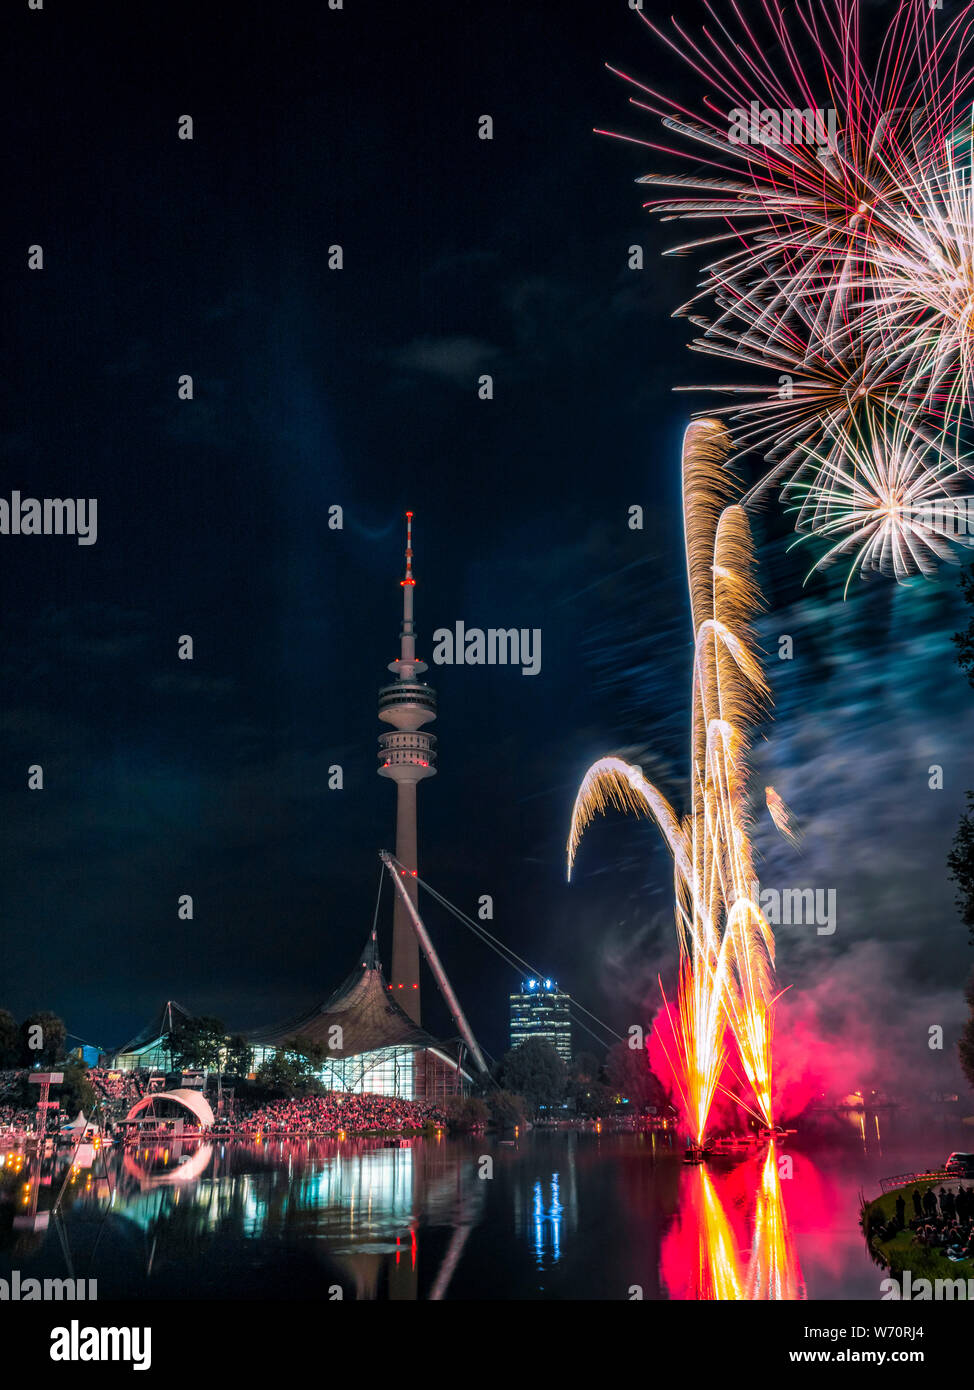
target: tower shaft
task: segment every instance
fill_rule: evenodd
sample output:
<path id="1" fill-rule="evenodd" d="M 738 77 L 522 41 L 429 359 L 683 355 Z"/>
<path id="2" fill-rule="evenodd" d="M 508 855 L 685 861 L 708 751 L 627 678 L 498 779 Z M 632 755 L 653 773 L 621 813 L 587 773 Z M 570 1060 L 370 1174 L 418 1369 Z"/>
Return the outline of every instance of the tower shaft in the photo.
<path id="1" fill-rule="evenodd" d="M 410 901 L 415 905 L 418 897 L 417 796 L 417 782 L 436 774 L 436 737 L 421 728 L 436 719 L 436 693 L 421 677 L 427 665 L 416 658 L 413 613 L 412 536 L 412 512 L 407 512 L 406 575 L 400 582 L 403 590 L 403 617 L 400 635 L 400 656 L 388 666 L 396 679 L 379 691 L 379 719 L 394 726 L 394 731 L 379 735 L 379 774 L 397 783 L 396 857 L 408 871 L 405 884 Z M 397 1002 L 417 1024 L 421 1018 L 418 941 L 407 908 L 399 895 L 395 896 L 391 985 Z"/>
<path id="2" fill-rule="evenodd" d="M 419 957 L 419 944 L 405 904 L 397 894 L 394 903 L 392 965 L 392 981 L 395 994 L 402 1006 L 416 1022 L 420 1022 Z M 418 906 L 418 884 L 412 875 L 417 869 L 417 783 L 399 781 L 397 789 L 396 840 L 396 857 L 411 873 L 404 878 L 405 889 L 414 906 Z M 404 987 L 400 992 L 398 987 L 401 982 Z"/>

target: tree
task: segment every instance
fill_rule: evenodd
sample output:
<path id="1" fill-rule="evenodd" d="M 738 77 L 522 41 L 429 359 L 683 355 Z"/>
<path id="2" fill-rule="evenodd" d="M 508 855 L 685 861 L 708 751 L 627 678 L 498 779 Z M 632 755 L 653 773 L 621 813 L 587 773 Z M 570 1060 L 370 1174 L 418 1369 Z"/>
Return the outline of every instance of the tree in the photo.
<path id="1" fill-rule="evenodd" d="M 958 651 L 957 662 L 966 675 L 970 685 L 974 687 L 974 617 L 972 617 L 964 630 L 953 635 L 952 640 Z M 974 564 L 961 572 L 959 582 L 962 593 L 968 604 L 974 607 Z"/>
<path id="2" fill-rule="evenodd" d="M 299 1035 L 285 1043 L 285 1047 L 294 1052 L 306 1065 L 305 1070 L 311 1078 L 317 1080 L 330 1054 L 326 1046 L 303 1035 Z"/>
<path id="3" fill-rule="evenodd" d="M 5 1009 L 0 1009 L 0 1067 L 7 1068 L 16 1066 L 19 1060 L 20 1050 L 20 1033 L 14 1015 Z"/>
<path id="4" fill-rule="evenodd" d="M 597 1113 L 598 1107 L 593 1105 L 596 1095 L 601 1089 L 599 1080 L 601 1067 L 596 1057 L 591 1053 L 580 1052 L 573 1059 L 567 1070 L 565 1096 L 569 1103 L 573 1103 L 577 1114 L 591 1115 Z"/>
<path id="5" fill-rule="evenodd" d="M 534 1114 L 542 1107 L 550 1107 L 560 1103 L 564 1095 L 566 1080 L 566 1068 L 553 1045 L 543 1038 L 530 1038 L 523 1043 L 507 1052 L 501 1060 L 498 1077 L 501 1088 L 523 1095 Z"/>
<path id="6" fill-rule="evenodd" d="M 175 1069 L 202 1068 L 217 1068 L 220 1064 L 221 1052 L 226 1042 L 226 1028 L 222 1021 L 211 1017 L 200 1016 L 183 1020 L 174 1028 L 170 1041 L 170 1051 Z"/>
<path id="7" fill-rule="evenodd" d="M 262 1063 L 256 1074 L 256 1083 L 262 1089 L 274 1095 L 292 1098 L 315 1093 L 321 1091 L 320 1070 L 325 1049 L 307 1038 L 297 1037 L 287 1041 Z"/>
<path id="8" fill-rule="evenodd" d="M 70 1121 L 79 1110 L 83 1111 L 86 1117 L 90 1119 L 96 1103 L 96 1093 L 89 1079 L 87 1066 L 83 1062 L 67 1061 L 61 1068 L 64 1077 L 63 1084 L 56 1093 L 60 1103 L 63 1122 Z"/>
<path id="9" fill-rule="evenodd" d="M 448 1126 L 451 1132 L 463 1133 L 484 1127 L 488 1117 L 488 1107 L 484 1100 L 475 1096 L 453 1096 L 446 1100 L 443 1107 L 446 1115 Z"/>
<path id="10" fill-rule="evenodd" d="M 253 1060 L 253 1048 L 241 1034 L 232 1034 L 227 1041 L 226 1066 L 228 1072 L 237 1076 L 245 1076 L 251 1071 Z"/>
<path id="11" fill-rule="evenodd" d="M 663 1089 L 650 1067 L 648 1055 L 645 1047 L 631 1048 L 627 1041 L 620 1041 L 609 1050 L 606 1063 L 606 1080 L 613 1091 L 630 1102 L 632 1113 L 641 1113 L 651 1106 L 660 1106 L 664 1098 Z"/>
<path id="12" fill-rule="evenodd" d="M 49 1011 L 38 1011 L 29 1015 L 20 1025 L 21 1063 L 33 1068 L 39 1064 L 43 1067 L 52 1067 L 62 1055 L 66 1038 L 66 1026 L 59 1016 Z"/>
<path id="13" fill-rule="evenodd" d="M 965 997 L 970 1011 L 970 1015 L 962 1031 L 958 1046 L 958 1052 L 961 1065 L 968 1083 L 974 1088 L 974 973 L 972 973 L 967 982 L 965 989 Z"/>
<path id="14" fill-rule="evenodd" d="M 524 1097 L 505 1090 L 494 1090 L 487 1097 L 486 1101 L 492 1123 L 500 1130 L 512 1129 L 523 1125 L 526 1117 L 526 1103 Z"/>
<path id="15" fill-rule="evenodd" d="M 949 876 L 961 891 L 955 901 L 963 922 L 969 928 L 969 939 L 974 945 L 974 792 L 968 791 L 966 797 L 968 808 L 960 820 L 953 842 L 953 847 L 947 859 Z"/>

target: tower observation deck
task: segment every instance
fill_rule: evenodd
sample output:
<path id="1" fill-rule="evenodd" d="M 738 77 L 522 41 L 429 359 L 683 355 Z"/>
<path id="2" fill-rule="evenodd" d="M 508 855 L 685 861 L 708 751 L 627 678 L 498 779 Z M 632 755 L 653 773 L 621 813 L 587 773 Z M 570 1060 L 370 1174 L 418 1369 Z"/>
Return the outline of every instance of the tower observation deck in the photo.
<path id="1" fill-rule="evenodd" d="M 416 658 L 413 601 L 415 582 L 412 573 L 412 512 L 407 512 L 405 575 L 400 582 L 403 593 L 403 614 L 399 657 L 388 666 L 396 679 L 379 690 L 378 717 L 394 729 L 379 736 L 378 774 L 394 781 L 397 787 L 396 858 L 408 871 L 405 886 L 414 907 L 418 900 L 417 869 L 417 784 L 436 773 L 436 737 L 421 727 L 437 718 L 436 692 L 421 678 L 428 665 Z M 391 986 L 398 1004 L 416 1024 L 420 1023 L 419 945 L 404 901 L 396 894 L 394 911 Z"/>

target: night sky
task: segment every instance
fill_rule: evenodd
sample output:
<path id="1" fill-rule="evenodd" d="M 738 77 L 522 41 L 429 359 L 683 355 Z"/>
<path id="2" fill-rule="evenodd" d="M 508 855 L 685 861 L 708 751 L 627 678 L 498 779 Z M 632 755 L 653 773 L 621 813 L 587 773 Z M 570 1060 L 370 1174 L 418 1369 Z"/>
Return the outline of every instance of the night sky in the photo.
<path id="1" fill-rule="evenodd" d="M 0 536 L 0 1006 L 56 1009 L 74 1036 L 107 1048 L 122 1044 L 167 997 L 240 1028 L 278 1022 L 326 995 L 353 966 L 372 921 L 382 847 L 392 847 L 395 788 L 376 776 L 376 693 L 398 648 L 404 509 L 414 508 L 419 656 L 442 625 L 542 628 L 542 671 L 437 666 L 439 774 L 420 788 L 420 873 L 466 912 L 491 893 L 496 934 L 620 1031 L 649 1017 L 676 961 L 669 864 L 652 825 L 613 819 L 590 830 L 572 887 L 564 883 L 564 847 L 575 786 L 593 757 L 621 751 L 684 800 L 691 650 L 679 503 L 679 445 L 689 411 L 708 402 L 671 389 L 709 376 L 684 346 L 693 331 L 669 313 L 694 290 L 696 263 L 659 257 L 680 235 L 648 218 L 636 180 L 666 158 L 592 133 L 596 126 L 655 140 L 659 128 L 603 65 L 607 61 L 692 102 L 701 95 L 622 0 L 558 6 L 531 0 L 485 6 L 360 0 L 270 3 L 69 6 L 48 0 L 44 11 L 13 14 L 4 66 L 8 208 L 0 257 L 7 314 L 1 495 L 97 497 L 98 540 Z M 836 888 L 840 921 L 834 937 L 783 928 L 778 955 L 791 1020 L 834 1044 L 838 1086 L 851 1050 L 877 1074 L 949 1082 L 970 953 L 943 864 L 967 785 L 974 785 L 974 694 L 955 665 L 950 636 L 966 619 L 951 568 L 932 584 L 855 583 L 843 604 L 840 577 L 810 579 L 774 504 L 756 518 L 769 611 L 761 627 L 777 709 L 755 749 L 755 835 L 765 884 Z M 494 1055 L 506 1046 L 507 994 L 519 977 L 432 905 L 425 918 L 475 1030 Z M 805 833 L 801 857 L 778 837 L 762 805 L 766 782 L 786 797 Z M 454 1031 L 426 975 L 426 1024 Z M 944 1024 L 949 1052 L 929 1054 L 925 1028 Z M 388 968 L 391 900 L 385 887 L 381 955 Z M 795 637 L 795 660 L 777 661 L 779 634 Z M 43 764 L 44 791 L 27 791 L 27 767 Z M 193 635 L 195 660 L 177 660 L 179 635 Z M 930 764 L 944 766 L 945 790 L 927 789 Z M 44 270 L 26 269 L 31 244 L 44 246 Z M 627 268 L 631 244 L 645 247 L 645 270 Z M 194 921 L 176 917 L 182 893 L 194 896 Z M 645 507 L 645 530 L 628 530 L 631 505 Z M 494 377 L 494 400 L 477 399 L 482 372 Z M 182 373 L 193 375 L 194 400 L 176 397 Z M 176 138 L 181 115 L 193 115 L 193 140 Z M 344 789 L 327 789 L 332 764 L 344 767 Z M 494 139 L 478 139 L 480 115 L 493 116 Z M 344 508 L 344 529 L 328 529 L 332 505 Z M 328 269 L 331 245 L 343 247 L 344 268 Z"/>

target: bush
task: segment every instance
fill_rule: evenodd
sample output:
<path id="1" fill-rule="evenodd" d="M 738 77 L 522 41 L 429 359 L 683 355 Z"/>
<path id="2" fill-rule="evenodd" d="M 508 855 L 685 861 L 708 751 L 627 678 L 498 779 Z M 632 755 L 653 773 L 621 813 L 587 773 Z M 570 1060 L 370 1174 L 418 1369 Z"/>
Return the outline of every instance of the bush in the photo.
<path id="1" fill-rule="evenodd" d="M 488 1108 L 484 1101 L 478 1097 L 451 1097 L 444 1105 L 448 1127 L 451 1133 L 465 1133 L 485 1126 L 488 1116 Z"/>
<path id="2" fill-rule="evenodd" d="M 560 1104 L 564 1096 L 567 1074 L 565 1066 L 552 1044 L 544 1038 L 533 1037 L 506 1052 L 499 1065 L 497 1079 L 502 1088 L 523 1096 L 533 1114 L 542 1108 L 550 1108 Z"/>
<path id="3" fill-rule="evenodd" d="M 62 1122 L 72 1120 L 80 1109 L 90 1120 L 94 1111 L 97 1099 L 95 1090 L 89 1078 L 87 1065 L 82 1062 L 71 1061 L 62 1065 L 64 1080 L 61 1088 L 55 1088 L 55 1094 L 60 1099 Z M 37 1091 L 36 1085 L 32 1090 Z"/>
<path id="4" fill-rule="evenodd" d="M 495 1126 L 500 1130 L 512 1129 L 525 1123 L 527 1106 L 523 1096 L 507 1091 L 499 1090 L 492 1093 L 487 1100 L 490 1116 Z"/>

